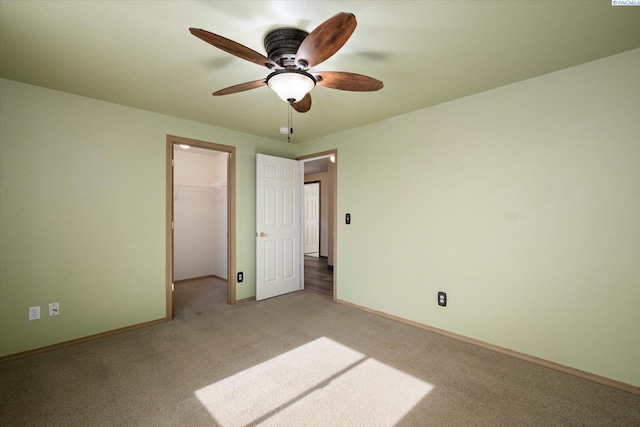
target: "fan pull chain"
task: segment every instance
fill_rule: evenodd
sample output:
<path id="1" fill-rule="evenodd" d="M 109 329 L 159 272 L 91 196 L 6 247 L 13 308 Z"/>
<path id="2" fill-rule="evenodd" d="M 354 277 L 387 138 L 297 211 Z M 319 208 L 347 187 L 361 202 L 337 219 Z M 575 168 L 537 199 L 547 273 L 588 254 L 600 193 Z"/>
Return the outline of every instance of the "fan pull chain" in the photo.
<path id="1" fill-rule="evenodd" d="M 290 101 L 288 109 L 288 127 L 287 142 L 291 144 L 291 135 L 293 132 L 293 128 L 292 121 L 293 117 L 292 110 L 292 104 Z"/>

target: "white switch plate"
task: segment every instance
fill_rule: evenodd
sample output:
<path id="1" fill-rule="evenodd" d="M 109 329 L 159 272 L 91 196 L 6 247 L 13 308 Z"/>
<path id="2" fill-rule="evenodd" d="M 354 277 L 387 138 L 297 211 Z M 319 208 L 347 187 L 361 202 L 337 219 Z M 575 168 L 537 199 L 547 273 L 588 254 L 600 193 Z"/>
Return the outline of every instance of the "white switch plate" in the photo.
<path id="1" fill-rule="evenodd" d="M 49 317 L 56 316 L 60 315 L 59 310 L 59 303 L 55 302 L 57 303 L 51 303 L 48 305 L 49 311 Z"/>

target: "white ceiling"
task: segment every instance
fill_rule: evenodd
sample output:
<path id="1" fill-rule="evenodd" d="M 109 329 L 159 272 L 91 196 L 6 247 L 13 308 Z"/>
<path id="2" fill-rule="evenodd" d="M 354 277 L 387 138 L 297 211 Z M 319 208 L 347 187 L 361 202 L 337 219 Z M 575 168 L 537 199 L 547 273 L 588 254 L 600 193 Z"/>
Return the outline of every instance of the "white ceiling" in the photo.
<path id="1" fill-rule="evenodd" d="M 293 113 L 293 142 L 300 142 L 348 129 L 640 47 L 640 7 L 614 7 L 609 0 L 583 1 L 188 1 L 24 1 L 0 0 L 0 77 L 10 79 L 283 141 L 279 128 L 287 125 L 288 106 L 266 87 L 226 96 L 214 97 L 210 93 L 229 86 L 266 77 L 268 70 L 223 52 L 188 33 L 190 27 L 202 28 L 236 41 L 264 54 L 263 38 L 271 29 L 290 25 L 309 31 L 340 11 L 355 13 L 359 25 L 352 36 L 337 54 L 311 71 L 346 71 L 369 75 L 385 82 L 382 91 L 367 93 L 347 92 L 318 87 L 312 92 L 313 106 L 307 114 Z"/>

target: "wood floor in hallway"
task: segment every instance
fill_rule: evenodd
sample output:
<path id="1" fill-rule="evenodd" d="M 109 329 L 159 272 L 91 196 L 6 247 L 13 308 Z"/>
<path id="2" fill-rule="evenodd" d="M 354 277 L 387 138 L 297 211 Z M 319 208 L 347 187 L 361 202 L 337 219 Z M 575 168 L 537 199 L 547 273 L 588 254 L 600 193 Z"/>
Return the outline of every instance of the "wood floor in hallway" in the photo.
<path id="1" fill-rule="evenodd" d="M 329 269 L 326 257 L 315 257 L 304 255 L 304 286 L 305 290 L 311 291 L 328 297 L 333 298 L 333 271 Z"/>

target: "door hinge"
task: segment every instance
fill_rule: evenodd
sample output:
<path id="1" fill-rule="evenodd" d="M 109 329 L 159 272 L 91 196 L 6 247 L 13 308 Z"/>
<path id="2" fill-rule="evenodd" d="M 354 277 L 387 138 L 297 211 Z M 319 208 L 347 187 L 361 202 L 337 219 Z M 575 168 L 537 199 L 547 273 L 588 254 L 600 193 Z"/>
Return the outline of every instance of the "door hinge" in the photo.
<path id="1" fill-rule="evenodd" d="M 172 231 L 174 228 L 174 223 L 172 220 L 171 227 Z"/>
<path id="2" fill-rule="evenodd" d="M 171 159 L 171 166 L 174 167 L 174 159 Z"/>
<path id="3" fill-rule="evenodd" d="M 171 291 L 173 292 L 175 287 L 174 283 L 172 283 L 171 286 Z"/>

